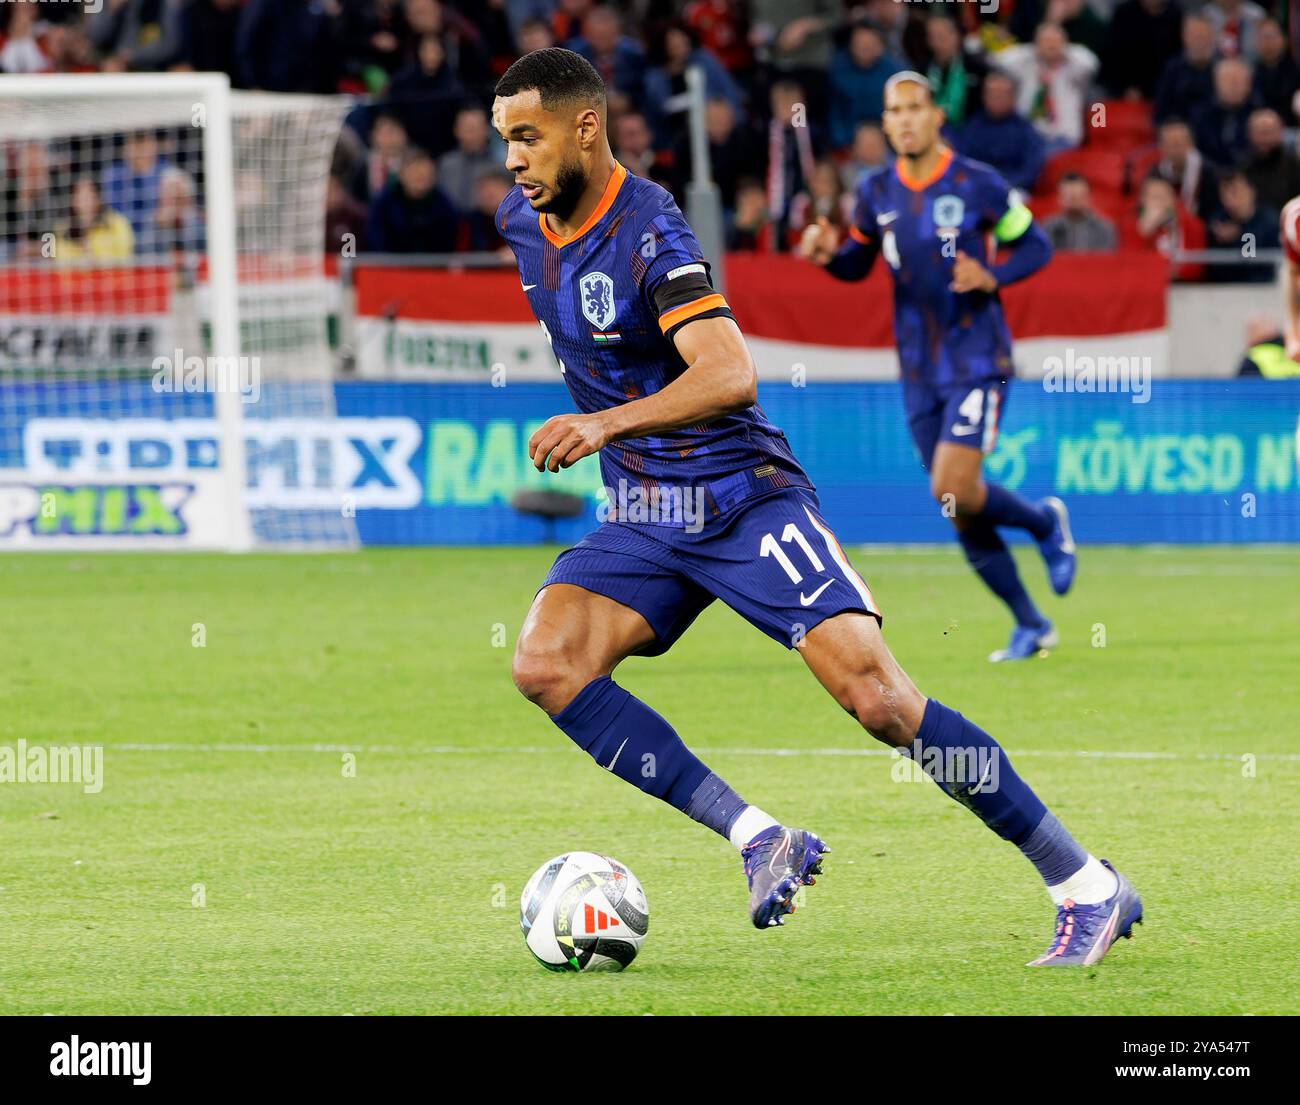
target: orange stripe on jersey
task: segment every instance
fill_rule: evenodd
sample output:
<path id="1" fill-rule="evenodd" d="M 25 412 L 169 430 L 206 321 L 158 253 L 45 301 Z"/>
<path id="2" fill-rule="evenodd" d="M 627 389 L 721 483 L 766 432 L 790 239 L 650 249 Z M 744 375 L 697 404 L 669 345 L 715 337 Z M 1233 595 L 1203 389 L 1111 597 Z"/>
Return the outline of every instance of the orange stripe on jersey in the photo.
<path id="1" fill-rule="evenodd" d="M 615 161 L 614 170 L 596 207 L 575 233 L 567 238 L 561 238 L 548 227 L 546 213 L 538 213 L 538 225 L 543 235 L 554 247 L 561 248 L 576 241 L 592 228 L 610 209 L 628 172 L 619 162 Z"/>
<path id="2" fill-rule="evenodd" d="M 874 239 L 869 235 L 860 230 L 856 225 L 850 224 L 848 231 L 849 236 L 854 240 L 863 245 L 869 245 L 873 243 Z"/>
<path id="3" fill-rule="evenodd" d="M 665 333 L 674 326 L 707 311 L 722 307 L 728 307 L 725 298 L 720 294 L 714 293 L 668 311 L 659 317 L 659 323 L 661 330 Z"/>
<path id="4" fill-rule="evenodd" d="M 812 526 L 823 538 L 830 554 L 844 574 L 847 582 L 857 590 L 865 608 L 883 621 L 883 615 L 864 579 L 852 566 L 834 534 L 827 528 L 820 524 L 806 505 L 805 512 Z"/>
<path id="5" fill-rule="evenodd" d="M 998 419 L 1000 400 L 1000 393 L 990 388 L 987 393 L 987 404 L 985 414 L 985 426 L 982 438 L 982 452 L 987 455 L 992 453 L 996 445 L 998 434 Z"/>
<path id="6" fill-rule="evenodd" d="M 931 172 L 924 178 L 917 180 L 910 179 L 906 172 L 903 159 L 899 159 L 896 163 L 896 170 L 899 180 L 908 188 L 913 191 L 919 191 L 923 190 L 940 179 L 948 169 L 953 159 L 953 153 L 951 149 L 945 148 L 942 153 L 939 162 Z"/>

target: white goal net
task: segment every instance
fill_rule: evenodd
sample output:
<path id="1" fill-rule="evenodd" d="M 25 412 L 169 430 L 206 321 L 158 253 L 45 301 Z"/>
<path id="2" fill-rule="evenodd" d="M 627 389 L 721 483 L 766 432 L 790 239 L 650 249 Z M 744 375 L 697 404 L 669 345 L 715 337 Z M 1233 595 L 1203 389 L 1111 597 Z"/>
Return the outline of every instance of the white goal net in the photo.
<path id="1" fill-rule="evenodd" d="M 350 459 L 336 416 L 327 328 L 332 286 L 326 275 L 324 220 L 329 163 L 347 103 L 334 98 L 230 92 L 224 75 L 0 77 L 0 524 L 0 547 L 351 547 L 357 540 L 347 492 Z"/>

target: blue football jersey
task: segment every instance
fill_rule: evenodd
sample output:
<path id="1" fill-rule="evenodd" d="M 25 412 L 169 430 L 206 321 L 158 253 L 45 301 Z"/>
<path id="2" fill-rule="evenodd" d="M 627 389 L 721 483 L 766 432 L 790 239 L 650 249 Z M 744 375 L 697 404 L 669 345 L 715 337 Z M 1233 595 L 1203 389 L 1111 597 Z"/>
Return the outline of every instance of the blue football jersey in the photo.
<path id="1" fill-rule="evenodd" d="M 868 174 L 858 185 L 851 237 L 860 243 L 877 247 L 892 271 L 895 294 L 894 328 L 902 378 L 907 385 L 924 384 L 941 389 L 1013 375 L 1011 338 L 997 293 L 973 292 L 958 294 L 949 289 L 957 250 L 988 266 L 992 262 L 990 245 L 994 228 L 1013 207 L 1010 186 L 989 166 L 950 152 L 927 181 L 905 180 L 900 163 Z"/>
<path id="2" fill-rule="evenodd" d="M 708 284 L 708 267 L 696 238 L 670 194 L 658 185 L 635 176 L 618 163 L 598 207 L 572 238 L 558 239 L 516 186 L 502 203 L 496 215 L 498 230 L 514 252 L 523 288 L 552 348 L 576 409 L 587 414 L 659 392 L 687 369 L 671 338 L 679 327 L 697 319 L 730 314 L 724 299 Z M 617 492 L 622 480 L 653 497 L 656 487 L 703 489 L 706 513 L 715 515 L 748 498 L 778 488 L 811 485 L 781 432 L 756 405 L 706 424 L 611 443 L 599 452 L 604 486 Z"/>

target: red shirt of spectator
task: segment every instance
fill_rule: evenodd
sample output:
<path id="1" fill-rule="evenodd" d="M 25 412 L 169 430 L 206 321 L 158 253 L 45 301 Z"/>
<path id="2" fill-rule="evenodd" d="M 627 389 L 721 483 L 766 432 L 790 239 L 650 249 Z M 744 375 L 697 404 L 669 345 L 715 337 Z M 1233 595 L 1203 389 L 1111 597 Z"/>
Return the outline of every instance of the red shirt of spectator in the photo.
<path id="1" fill-rule="evenodd" d="M 1205 230 L 1201 221 L 1190 213 L 1178 198 L 1169 182 L 1157 177 L 1149 177 L 1142 185 L 1137 221 L 1137 239 L 1142 247 L 1156 250 L 1172 259 L 1174 252 L 1202 250 L 1206 244 Z M 1188 281 L 1200 279 L 1204 273 L 1204 264 L 1180 261 L 1172 266 L 1173 279 Z"/>
<path id="2" fill-rule="evenodd" d="M 696 34 L 701 45 L 712 51 L 721 61 L 726 69 L 733 73 L 748 69 L 750 62 L 750 52 L 742 27 L 739 5 L 732 0 L 691 0 L 684 10 L 683 20 Z"/>

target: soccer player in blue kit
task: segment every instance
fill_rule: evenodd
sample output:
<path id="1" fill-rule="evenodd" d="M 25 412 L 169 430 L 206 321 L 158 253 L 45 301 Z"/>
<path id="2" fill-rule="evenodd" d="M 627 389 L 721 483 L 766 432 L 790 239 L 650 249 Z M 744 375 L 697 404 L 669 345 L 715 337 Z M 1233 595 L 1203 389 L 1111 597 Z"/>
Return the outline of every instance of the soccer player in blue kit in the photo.
<path id="1" fill-rule="evenodd" d="M 829 848 L 815 833 L 787 826 L 743 799 L 689 750 L 669 722 L 610 678 L 626 656 L 663 654 L 718 597 L 757 628 L 798 653 L 835 700 L 876 738 L 909 754 L 936 783 L 1024 853 L 1042 875 L 1058 908 L 1056 933 L 1038 965 L 1093 964 L 1141 918 L 1141 902 L 1129 881 L 1082 848 L 1013 769 L 992 737 L 956 712 L 920 694 L 883 643 L 880 611 L 822 516 L 817 495 L 782 434 L 756 404 L 756 368 L 724 298 L 713 289 L 700 247 L 670 194 L 615 162 L 607 140 L 605 91 L 597 71 L 576 53 L 551 47 L 520 58 L 497 83 L 493 114 L 516 185 L 498 209 L 497 226 L 515 254 L 522 286 L 552 345 L 577 412 L 555 415 L 532 434 L 528 452 L 537 469 L 554 472 L 598 452 L 610 505 L 609 518 L 556 560 L 532 603 L 516 645 L 512 674 L 517 687 L 600 766 L 727 838 L 740 851 L 749 885 L 751 921 L 760 929 L 781 924 L 800 885 L 811 885 Z M 637 509 L 651 504 L 698 502 L 701 511 Z"/>
<path id="2" fill-rule="evenodd" d="M 841 280 L 861 280 L 882 252 L 894 276 L 896 341 L 908 423 L 921 460 L 930 475 L 932 496 L 942 503 L 970 565 L 1016 620 L 1008 646 L 989 656 L 994 661 L 1026 659 L 1058 643 L 1051 621 L 1039 611 L 1021 581 L 1013 557 L 998 532 L 999 526 L 1026 530 L 1038 542 L 1054 592 L 1064 595 L 1075 576 L 1076 556 L 1065 505 L 1054 496 L 1035 503 L 982 476 L 983 457 L 992 451 L 1013 372 L 1010 336 L 998 297 L 997 288 L 1033 274 L 1050 260 L 1051 245 L 1003 179 L 989 166 L 953 153 L 939 137 L 944 114 L 934 103 L 925 76 L 906 70 L 893 75 L 885 85 L 884 128 L 899 158 L 894 166 L 869 173 L 858 186 L 853 221 L 845 242 L 825 218 L 806 229 L 799 251 Z M 989 265 L 987 240 L 990 235 L 1011 252 L 1004 263 Z"/>

